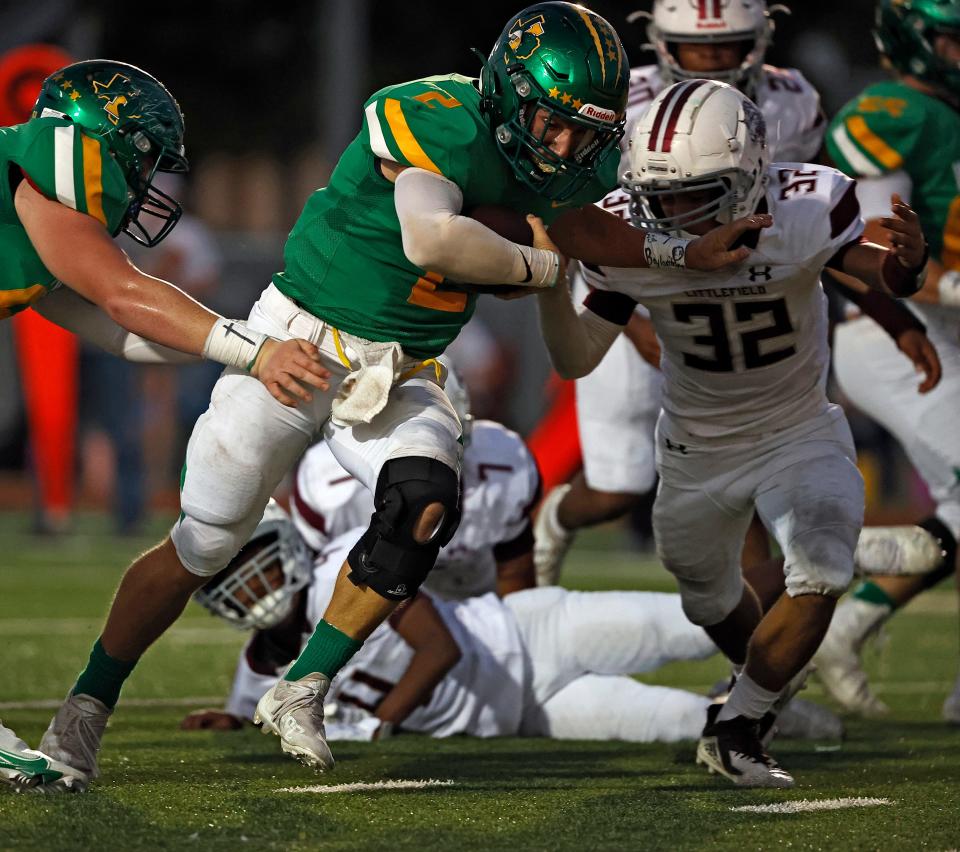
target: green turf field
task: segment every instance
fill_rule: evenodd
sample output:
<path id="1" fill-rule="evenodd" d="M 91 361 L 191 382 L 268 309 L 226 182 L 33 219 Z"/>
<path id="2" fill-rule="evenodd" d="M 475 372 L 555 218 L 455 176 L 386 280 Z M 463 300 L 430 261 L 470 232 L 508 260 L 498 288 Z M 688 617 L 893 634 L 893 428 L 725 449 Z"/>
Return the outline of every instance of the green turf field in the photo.
<path id="1" fill-rule="evenodd" d="M 894 719 L 880 723 L 852 722 L 841 749 L 825 750 L 812 743 L 780 743 L 773 751 L 799 780 L 791 791 L 738 791 L 693 765 L 694 745 L 659 746 L 524 739 L 438 741 L 406 734 L 380 744 L 336 745 L 337 769 L 319 776 L 280 753 L 278 741 L 252 729 L 237 733 L 181 733 L 176 724 L 189 709 L 216 703 L 226 692 L 242 636 L 195 607 L 150 651 L 127 686 L 101 753 L 102 779 L 85 796 L 17 796 L 0 788 L 0 849 L 126 850 L 487 849 L 952 849 L 960 847 L 960 731 L 940 723 L 940 706 L 956 675 L 958 634 L 955 591 L 945 585 L 921 598 L 891 624 L 889 642 L 867 660 L 881 694 L 894 708 Z M 81 519 L 83 533 L 51 543 L 23 535 L 23 516 L 0 516 L 0 641 L 4 670 L 0 685 L 0 717 L 33 744 L 87 656 L 116 582 L 132 554 L 152 543 L 151 539 L 119 540 L 108 535 L 102 518 Z M 648 558 L 627 551 L 617 530 L 582 537 L 572 555 L 564 581 L 579 588 L 670 588 L 670 582 Z M 743 813 L 731 809 L 744 806 L 841 797 L 888 799 L 888 804 L 856 809 L 796 814 Z M 282 788 L 387 780 L 443 780 L 447 785 L 415 790 L 326 793 L 282 792 Z M 716 658 L 706 663 L 674 665 L 646 679 L 703 690 L 726 671 Z M 804 696 L 822 698 L 814 684 Z"/>

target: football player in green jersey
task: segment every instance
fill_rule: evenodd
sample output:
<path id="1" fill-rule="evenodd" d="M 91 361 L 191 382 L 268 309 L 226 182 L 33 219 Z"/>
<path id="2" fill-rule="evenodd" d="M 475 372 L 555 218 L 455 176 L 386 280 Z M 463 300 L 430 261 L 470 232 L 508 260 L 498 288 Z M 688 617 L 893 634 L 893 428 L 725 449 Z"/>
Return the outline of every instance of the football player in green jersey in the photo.
<path id="1" fill-rule="evenodd" d="M 104 59 L 69 64 L 45 80 L 30 121 L 0 129 L 0 237 L 0 319 L 30 307 L 61 326 L 122 357 L 138 362 L 173 363 L 202 356 L 251 370 L 280 401 L 291 404 L 309 394 L 298 380 L 325 388 L 327 373 L 318 363 L 315 347 L 303 340 L 281 342 L 245 329 L 245 323 L 223 320 L 172 285 L 138 271 L 112 239 L 122 230 L 146 245 L 156 245 L 178 221 L 180 206 L 152 185 L 155 172 L 186 171 L 183 118 L 175 100 L 160 82 L 137 67 Z M 66 790 L 86 782 L 83 774 L 26 748 L 14 733 L 0 724 L 0 780 L 21 788 L 39 784 Z M 154 230 L 146 224 L 150 217 L 162 223 Z"/>
<path id="2" fill-rule="evenodd" d="M 199 356 L 251 369 L 280 401 L 292 404 L 308 394 L 296 379 L 322 385 L 327 374 L 318 366 L 315 347 L 305 342 L 283 343 L 247 331 L 243 322 L 223 320 L 172 285 L 140 272 L 112 239 L 122 231 L 148 246 L 157 244 L 179 220 L 180 206 L 151 183 L 156 172 L 186 171 L 183 118 L 175 100 L 159 81 L 135 66 L 106 60 L 92 60 L 68 65 L 45 80 L 29 122 L 0 129 L 0 167 L 7 178 L 0 183 L 0 251 L 6 261 L 0 267 L 0 319 L 30 306 L 60 325 L 125 358 L 145 362 L 171 362 Z M 147 223 L 152 219 L 162 224 L 153 230 Z"/>
<path id="3" fill-rule="evenodd" d="M 883 238 L 879 225 L 889 217 L 891 195 L 896 193 L 914 207 L 930 246 L 928 280 L 909 305 L 937 348 L 943 365 L 943 379 L 933 391 L 918 395 L 909 365 L 869 318 L 862 317 L 838 326 L 834 341 L 834 368 L 839 384 L 852 403 L 893 432 L 927 485 L 937 509 L 917 526 L 865 528 L 858 549 L 858 562 L 881 573 L 900 572 L 911 576 L 876 576 L 864 582 L 840 605 L 816 659 L 818 675 L 832 695 L 849 710 L 868 716 L 882 715 L 887 709 L 871 690 L 859 659 L 864 640 L 908 600 L 955 571 L 960 524 L 960 433 L 955 424 L 960 405 L 960 0 L 880 0 L 876 12 L 875 38 L 885 64 L 895 72 L 893 79 L 871 85 L 839 111 L 826 136 L 829 155 L 837 166 L 858 179 L 858 195 L 870 238 Z M 960 680 L 942 709 L 947 720 L 960 725 Z"/>
<path id="4" fill-rule="evenodd" d="M 382 88 L 364 103 L 362 130 L 344 152 L 327 186 L 311 195 L 285 246 L 285 264 L 253 308 L 247 327 L 280 338 L 299 334 L 317 344 L 338 385 L 294 409 L 282 408 L 247 373 L 225 370 L 191 436 L 182 481 L 180 518 L 165 541 L 131 566 L 121 583 L 103 631 L 79 680 L 47 729 L 41 747 L 94 775 L 101 736 L 124 681 L 148 646 L 177 618 L 193 592 L 223 570 L 249 537 L 275 487 L 307 447 L 322 433 L 340 463 L 375 495 L 376 513 L 346 561 L 322 622 L 283 680 L 260 700 L 257 717 L 267 731 L 279 734 L 283 749 L 309 765 L 328 769 L 334 761 L 324 739 L 322 704 L 331 679 L 397 604 L 413 596 L 458 524 L 461 425 L 443 390 L 444 370 L 435 360 L 471 316 L 477 296 L 456 285 L 522 285 L 541 290 L 564 281 L 565 260 L 547 239 L 542 223 L 553 223 L 553 237 L 564 254 L 618 266 L 716 268 L 741 261 L 748 249 L 729 249 L 740 233 L 770 224 L 762 215 L 727 225 L 698 240 L 649 237 L 593 205 L 615 185 L 630 69 L 618 36 L 609 23 L 586 8 L 565 2 L 544 2 L 526 8 L 508 22 L 476 81 L 453 73 Z M 511 242 L 462 212 L 492 203 L 529 215 L 536 228 L 533 247 Z"/>

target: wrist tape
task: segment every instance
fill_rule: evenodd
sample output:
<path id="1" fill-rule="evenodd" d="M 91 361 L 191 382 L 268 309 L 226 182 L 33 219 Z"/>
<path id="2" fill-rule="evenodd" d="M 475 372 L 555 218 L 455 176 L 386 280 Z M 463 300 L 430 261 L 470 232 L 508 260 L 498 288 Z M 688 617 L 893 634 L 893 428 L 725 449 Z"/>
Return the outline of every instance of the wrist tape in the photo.
<path id="1" fill-rule="evenodd" d="M 218 318 L 211 329 L 203 347 L 202 356 L 206 359 L 248 371 L 252 368 L 257 356 L 269 336 L 258 332 L 251 331 L 243 321 Z"/>
<path id="2" fill-rule="evenodd" d="M 686 264 L 685 260 L 687 248 L 692 240 L 684 239 L 663 234 L 650 232 L 645 232 L 644 253 L 648 268 L 685 268 Z"/>
<path id="3" fill-rule="evenodd" d="M 525 277 L 518 282 L 527 286 L 549 288 L 554 286 L 557 280 L 560 266 L 560 259 L 558 254 L 552 251 L 525 246 L 517 244 L 525 269 Z"/>

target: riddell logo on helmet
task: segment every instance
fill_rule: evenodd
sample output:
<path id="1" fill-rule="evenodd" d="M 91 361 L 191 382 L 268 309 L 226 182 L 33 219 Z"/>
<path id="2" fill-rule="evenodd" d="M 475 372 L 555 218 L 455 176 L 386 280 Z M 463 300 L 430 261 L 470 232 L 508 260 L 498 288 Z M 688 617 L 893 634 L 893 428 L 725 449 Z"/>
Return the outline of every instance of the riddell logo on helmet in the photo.
<path id="1" fill-rule="evenodd" d="M 617 118 L 617 113 L 613 110 L 600 107 L 588 103 L 581 106 L 578 113 L 587 117 L 601 121 L 613 123 Z"/>

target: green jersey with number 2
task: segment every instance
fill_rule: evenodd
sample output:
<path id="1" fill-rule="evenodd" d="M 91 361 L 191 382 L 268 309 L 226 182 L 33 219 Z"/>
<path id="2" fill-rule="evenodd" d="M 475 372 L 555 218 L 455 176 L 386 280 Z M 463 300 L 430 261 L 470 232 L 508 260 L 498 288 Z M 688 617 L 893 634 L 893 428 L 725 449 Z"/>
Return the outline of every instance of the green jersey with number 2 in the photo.
<path id="1" fill-rule="evenodd" d="M 303 307 L 340 330 L 371 340 L 399 342 L 410 356 L 427 358 L 442 352 L 472 315 L 477 297 L 449 287 L 439 274 L 414 266 L 404 254 L 393 195 L 393 184 L 381 175 L 375 162 L 379 158 L 441 174 L 461 188 L 464 211 L 481 204 L 500 204 L 522 213 L 535 213 L 549 225 L 561 212 L 599 200 L 617 184 L 617 157 L 609 158 L 585 188 L 564 203 L 544 199 L 519 182 L 497 147 L 489 119 L 480 111 L 480 95 L 473 80 L 456 74 L 426 78 L 381 89 L 365 103 L 362 130 L 342 156 L 327 186 L 313 193 L 288 238 L 284 253 L 285 270 L 273 277 L 276 287 Z"/>

